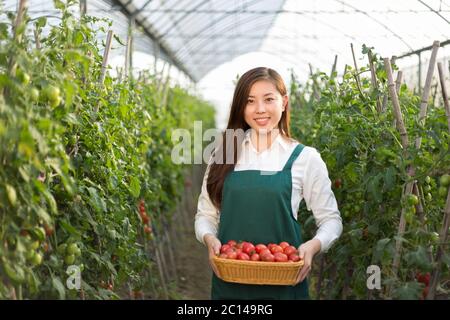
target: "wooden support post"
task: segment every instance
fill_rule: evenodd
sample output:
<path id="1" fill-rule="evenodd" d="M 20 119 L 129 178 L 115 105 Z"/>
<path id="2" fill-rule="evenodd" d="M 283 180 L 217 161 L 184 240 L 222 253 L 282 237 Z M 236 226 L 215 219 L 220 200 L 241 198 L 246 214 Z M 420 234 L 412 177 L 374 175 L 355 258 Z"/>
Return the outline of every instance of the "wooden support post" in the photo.
<path id="1" fill-rule="evenodd" d="M 440 271 L 442 264 L 442 258 L 446 251 L 448 234 L 448 231 L 450 227 L 450 187 L 448 190 L 443 220 L 442 227 L 440 231 L 439 242 L 435 258 L 435 265 L 430 281 L 430 285 L 428 294 L 426 298 L 427 300 L 431 300 L 435 298 L 437 285 L 440 278 Z M 445 84 L 445 77 L 442 64 L 440 62 L 437 64 L 440 81 L 445 110 L 447 118 L 448 128 L 450 134 L 450 106 L 449 99 Z"/>
<path id="2" fill-rule="evenodd" d="M 111 30 L 109 30 L 107 36 L 105 50 L 103 56 L 101 72 L 99 79 L 99 84 L 102 85 L 105 77 L 109 54 L 111 49 L 113 35 L 113 31 Z"/>

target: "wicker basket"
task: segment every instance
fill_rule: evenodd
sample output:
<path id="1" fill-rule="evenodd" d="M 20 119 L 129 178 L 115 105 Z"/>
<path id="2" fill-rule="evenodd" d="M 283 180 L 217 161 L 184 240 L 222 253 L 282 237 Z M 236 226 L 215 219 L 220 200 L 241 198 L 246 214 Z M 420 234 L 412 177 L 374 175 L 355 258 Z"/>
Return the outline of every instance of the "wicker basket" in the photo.
<path id="1" fill-rule="evenodd" d="M 218 270 L 219 278 L 224 281 L 245 284 L 274 285 L 294 285 L 303 264 L 303 260 L 296 262 L 274 262 L 252 261 L 245 260 L 225 259 L 217 257 L 213 258 L 214 263 Z"/>

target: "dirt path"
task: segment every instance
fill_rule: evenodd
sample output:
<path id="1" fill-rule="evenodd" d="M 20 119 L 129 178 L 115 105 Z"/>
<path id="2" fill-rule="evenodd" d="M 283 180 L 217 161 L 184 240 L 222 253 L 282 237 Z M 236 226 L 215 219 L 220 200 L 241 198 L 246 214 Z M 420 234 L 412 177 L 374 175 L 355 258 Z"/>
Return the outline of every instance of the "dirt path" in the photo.
<path id="1" fill-rule="evenodd" d="M 176 251 L 178 253 L 177 260 L 178 288 L 178 292 L 185 299 L 206 300 L 210 299 L 211 278 L 212 272 L 208 262 L 208 257 L 206 249 L 204 245 L 196 240 L 194 228 L 194 217 L 196 212 L 198 197 L 200 190 L 204 171 L 200 168 L 195 168 L 193 172 L 190 183 L 186 188 L 185 193 L 185 198 L 182 203 L 185 208 L 183 223 L 178 226 L 178 234 L 180 238 L 176 240 L 178 247 Z"/>

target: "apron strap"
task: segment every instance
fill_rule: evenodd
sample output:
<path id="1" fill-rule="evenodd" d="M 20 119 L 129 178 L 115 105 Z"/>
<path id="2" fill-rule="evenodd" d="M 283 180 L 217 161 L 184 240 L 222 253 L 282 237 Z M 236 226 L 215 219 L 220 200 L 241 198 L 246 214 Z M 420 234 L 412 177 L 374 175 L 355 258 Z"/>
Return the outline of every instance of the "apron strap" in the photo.
<path id="1" fill-rule="evenodd" d="M 286 170 L 291 170 L 293 162 L 294 162 L 302 151 L 304 147 L 305 146 L 300 143 L 294 148 L 294 150 L 286 163 L 283 169 L 283 171 Z"/>

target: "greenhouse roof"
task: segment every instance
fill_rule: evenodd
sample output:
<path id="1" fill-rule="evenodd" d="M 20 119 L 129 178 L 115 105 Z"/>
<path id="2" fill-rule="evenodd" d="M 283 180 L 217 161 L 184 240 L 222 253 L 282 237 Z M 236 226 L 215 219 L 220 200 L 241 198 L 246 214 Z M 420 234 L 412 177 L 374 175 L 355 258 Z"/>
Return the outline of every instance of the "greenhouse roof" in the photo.
<path id="1" fill-rule="evenodd" d="M 346 60 L 351 59 L 349 52 L 350 42 L 359 51 L 363 43 L 385 55 L 400 55 L 431 45 L 434 40 L 444 41 L 450 39 L 450 0 L 377 0 L 330 0 L 310 1 L 288 0 L 117 0 L 128 12 L 135 15 L 137 21 L 148 30 L 176 62 L 196 80 L 200 79 L 211 70 L 225 62 L 245 53 L 256 51 L 271 53 L 305 71 L 309 71 L 308 63 L 317 68 L 330 69 L 336 54 Z"/>

